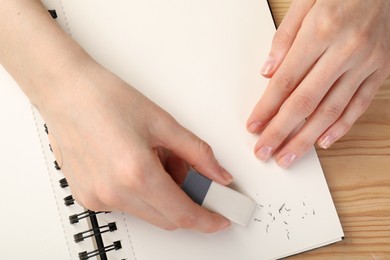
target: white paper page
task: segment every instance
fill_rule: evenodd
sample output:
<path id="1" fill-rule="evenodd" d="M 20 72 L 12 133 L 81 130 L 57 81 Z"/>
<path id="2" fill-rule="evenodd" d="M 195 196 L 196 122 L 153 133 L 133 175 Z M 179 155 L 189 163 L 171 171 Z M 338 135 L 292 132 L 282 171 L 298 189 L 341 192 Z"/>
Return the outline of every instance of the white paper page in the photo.
<path id="1" fill-rule="evenodd" d="M 252 0 L 213 0 L 145 0 L 141 1 L 131 0 L 106 1 L 84 0 L 62 0 L 72 36 L 96 59 L 169 112 L 183 125 L 208 142 L 213 148 L 218 160 L 235 176 L 234 187 L 257 201 L 259 206 L 253 220 L 246 229 L 234 225 L 228 230 L 217 234 L 207 235 L 183 230 L 172 232 L 162 231 L 131 217 L 127 219 L 137 259 L 217 259 L 273 259 L 339 240 L 344 235 L 314 149 L 289 170 L 280 169 L 272 160 L 267 163 L 260 162 L 253 156 L 253 147 L 257 138 L 247 133 L 245 126 L 246 120 L 268 82 L 258 72 L 269 50 L 274 28 L 266 1 Z"/>
<path id="2" fill-rule="evenodd" d="M 71 259 L 68 250 L 48 175 L 48 171 L 41 148 L 31 108 L 27 99 L 17 85 L 4 69 L 0 65 L 0 120 L 1 124 L 0 137 L 0 192 L 1 196 L 0 205 L 0 218 L 1 228 L 0 237 L 1 259 L 56 259 L 60 260 Z"/>

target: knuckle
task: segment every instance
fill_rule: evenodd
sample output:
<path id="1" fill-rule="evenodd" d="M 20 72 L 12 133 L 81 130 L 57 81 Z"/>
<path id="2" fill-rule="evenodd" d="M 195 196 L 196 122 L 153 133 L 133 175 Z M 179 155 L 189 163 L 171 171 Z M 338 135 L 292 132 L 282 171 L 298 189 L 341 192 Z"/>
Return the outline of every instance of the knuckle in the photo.
<path id="1" fill-rule="evenodd" d="M 131 162 L 127 160 L 121 160 L 121 162 L 118 162 L 114 168 L 116 177 L 118 183 L 126 188 L 130 191 L 136 193 L 142 193 L 147 186 L 147 182 L 146 169 L 142 165 L 141 161 L 136 162 L 135 160 Z"/>
<path id="2" fill-rule="evenodd" d="M 141 170 L 137 170 L 139 171 L 134 171 L 123 173 L 121 174 L 123 175 L 122 179 L 124 179 L 122 183 L 128 190 L 136 194 L 143 194 L 146 192 L 147 188 L 148 187 L 146 174 Z"/>
<path id="3" fill-rule="evenodd" d="M 338 13 L 326 8 L 325 7 L 322 11 L 321 15 L 315 17 L 314 22 L 314 28 L 315 28 L 313 32 L 314 36 L 316 39 L 321 41 L 330 39 L 330 37 L 334 32 L 339 30 L 340 27 L 341 29 L 342 24 L 341 22 L 342 18 Z M 313 23 L 311 19 L 308 19 L 304 21 L 305 24 L 309 23 Z"/>
<path id="4" fill-rule="evenodd" d="M 343 133 L 341 134 L 340 135 L 340 136 L 344 135 L 346 133 L 351 129 L 353 122 L 349 122 L 345 120 L 339 120 L 337 123 L 337 128 L 339 133 Z"/>
<path id="5" fill-rule="evenodd" d="M 200 140 L 199 143 L 199 150 L 204 157 L 209 158 L 213 157 L 213 152 L 211 146 L 204 141 L 202 140 Z"/>
<path id="6" fill-rule="evenodd" d="M 364 46 L 369 46 L 368 43 L 370 43 L 372 39 L 371 39 L 368 27 L 363 29 L 356 29 L 353 34 L 353 37 L 351 37 L 351 40 L 355 45 L 356 49 L 359 49 Z"/>
<path id="7" fill-rule="evenodd" d="M 315 109 L 316 108 L 316 104 L 315 100 L 313 96 L 308 94 L 298 94 L 291 100 L 290 107 L 288 108 L 292 108 L 292 111 L 294 111 L 299 114 L 304 116 L 305 117 L 309 116 Z"/>
<path id="8" fill-rule="evenodd" d="M 370 96 L 366 95 L 359 95 L 361 96 L 357 97 L 354 103 L 354 104 L 355 109 L 360 116 L 362 114 L 366 111 L 370 104 L 372 99 Z"/>
<path id="9" fill-rule="evenodd" d="M 196 224 L 196 220 L 195 217 L 187 213 L 188 214 L 184 214 L 177 216 L 175 220 L 174 219 L 174 224 L 178 227 L 183 229 L 187 229 L 194 228 Z"/>
<path id="10" fill-rule="evenodd" d="M 273 79 L 274 86 L 276 86 L 282 93 L 282 95 L 287 95 L 291 93 L 295 88 L 296 86 L 296 82 L 292 75 L 282 72 L 275 75 L 275 76 Z"/>
<path id="11" fill-rule="evenodd" d="M 105 205 L 112 209 L 115 208 L 119 201 L 118 196 L 114 189 L 110 186 L 105 183 L 101 183 L 101 181 L 99 184 L 95 184 L 95 193 L 98 201 L 99 201 Z"/>
<path id="12" fill-rule="evenodd" d="M 364 49 L 362 49 L 367 47 L 365 46 L 372 46 L 369 44 L 370 38 L 370 37 L 368 33 L 364 30 L 357 30 L 357 29 L 353 31 L 355 32 L 351 32 L 351 36 L 343 42 L 343 48 L 341 49 L 342 55 L 351 58 L 358 53 L 363 54 L 367 53 L 367 50 L 371 51 L 371 48 L 367 48 L 364 52 Z"/>
<path id="13" fill-rule="evenodd" d="M 106 210 L 102 202 L 98 200 L 96 196 L 92 194 L 79 194 L 78 198 L 77 196 L 77 201 L 83 206 L 88 209 L 94 211 L 101 211 Z"/>
<path id="14" fill-rule="evenodd" d="M 279 27 L 276 31 L 273 39 L 272 42 L 273 47 L 280 48 L 282 48 L 287 45 L 292 41 L 292 37 L 290 33 L 283 27 Z"/>
<path id="15" fill-rule="evenodd" d="M 212 149 L 210 145 L 204 141 L 200 139 L 198 139 L 198 154 L 197 158 L 199 159 L 195 162 L 194 161 L 194 166 L 198 165 L 201 161 L 208 161 L 213 159 L 214 158 L 214 154 Z"/>
<path id="16" fill-rule="evenodd" d="M 267 141 L 268 140 L 272 140 L 274 142 L 278 143 L 283 141 L 286 137 L 286 135 L 279 129 L 270 129 L 266 134 Z"/>
<path id="17" fill-rule="evenodd" d="M 348 57 L 346 58 L 350 57 L 358 51 L 361 45 L 360 44 L 356 39 L 351 39 L 344 42 L 344 44 L 343 49 L 341 51 L 342 55 Z"/>
<path id="18" fill-rule="evenodd" d="M 154 132 L 157 133 L 161 132 L 162 129 L 166 130 L 168 132 L 178 132 L 181 126 L 180 125 L 172 115 L 164 111 L 161 112 L 163 113 L 159 113 L 157 118 L 156 119 L 152 121 L 152 125 L 151 126 Z"/>
<path id="19" fill-rule="evenodd" d="M 390 56 L 388 57 L 383 56 L 379 55 L 377 53 L 371 52 L 367 58 L 366 56 L 365 62 L 365 66 L 368 68 L 375 68 L 375 69 L 384 64 L 388 60 L 389 65 L 386 66 L 389 67 L 390 67 Z"/>
<path id="20" fill-rule="evenodd" d="M 334 121 L 334 120 L 338 119 L 341 115 L 344 109 L 345 108 L 341 106 L 336 104 L 331 105 L 327 106 L 326 106 L 322 109 L 321 114 L 322 118 L 323 118 Z"/>
<path id="21" fill-rule="evenodd" d="M 315 34 L 316 38 L 320 40 L 324 40 L 328 38 L 331 33 L 333 29 L 332 30 L 332 25 L 327 21 L 322 21 L 324 22 L 320 22 L 318 26 Z"/>

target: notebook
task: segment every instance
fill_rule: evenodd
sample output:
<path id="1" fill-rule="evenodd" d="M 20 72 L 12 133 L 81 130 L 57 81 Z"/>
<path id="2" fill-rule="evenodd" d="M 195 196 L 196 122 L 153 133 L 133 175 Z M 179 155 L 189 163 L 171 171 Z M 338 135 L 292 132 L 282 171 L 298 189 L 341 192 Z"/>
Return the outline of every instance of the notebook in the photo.
<path id="1" fill-rule="evenodd" d="M 0 202 L 2 212 L 0 222 L 5 223 L 1 237 L 4 259 L 124 259 L 131 260 L 176 259 L 277 259 L 340 241 L 343 236 L 342 228 L 317 156 L 314 149 L 288 170 L 280 169 L 274 161 L 264 163 L 257 160 L 252 152 L 256 137 L 245 130 L 246 119 L 265 88 L 267 81 L 259 75 L 259 69 L 266 58 L 275 29 L 267 2 L 260 0 L 165 0 L 119 0 L 115 1 L 89 0 L 44 0 L 45 5 L 62 28 L 69 34 L 98 61 L 169 112 L 182 124 L 211 145 L 219 162 L 234 175 L 233 188 L 257 201 L 257 208 L 247 228 L 234 224 L 227 230 L 213 234 L 206 234 L 185 230 L 168 231 L 162 230 L 122 212 L 93 212 L 81 207 L 72 197 L 63 174 L 54 163 L 55 159 L 50 150 L 44 121 L 27 100 L 7 73 L 1 68 L 0 119 L 3 125 L 0 140 L 1 165 L 0 188 L 4 199 Z"/>

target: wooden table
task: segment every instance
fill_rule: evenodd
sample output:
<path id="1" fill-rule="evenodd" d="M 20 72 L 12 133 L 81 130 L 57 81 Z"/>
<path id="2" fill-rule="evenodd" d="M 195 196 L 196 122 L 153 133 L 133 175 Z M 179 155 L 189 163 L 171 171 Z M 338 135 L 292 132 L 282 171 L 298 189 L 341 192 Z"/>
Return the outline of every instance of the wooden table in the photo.
<path id="1" fill-rule="evenodd" d="M 368 109 L 355 124 L 349 133 L 327 150 L 317 149 L 323 169 L 325 173 L 345 234 L 345 239 L 341 242 L 293 257 L 293 259 L 311 259 L 315 258 L 328 259 L 390 259 L 390 76 L 384 83 Z M 277 26 L 281 22 L 292 0 L 269 0 Z"/>

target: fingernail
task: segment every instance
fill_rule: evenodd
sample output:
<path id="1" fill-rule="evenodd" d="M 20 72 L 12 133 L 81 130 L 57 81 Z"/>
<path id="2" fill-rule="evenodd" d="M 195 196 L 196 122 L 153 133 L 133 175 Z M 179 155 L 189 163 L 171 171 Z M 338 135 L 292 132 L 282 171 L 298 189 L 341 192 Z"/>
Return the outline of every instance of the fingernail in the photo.
<path id="1" fill-rule="evenodd" d="M 271 72 L 275 64 L 275 60 L 271 57 L 268 57 L 261 69 L 260 72 L 262 75 L 266 76 L 270 75 Z"/>
<path id="2" fill-rule="evenodd" d="M 336 137 L 332 135 L 329 135 L 322 139 L 322 140 L 319 145 L 321 148 L 326 149 L 328 148 L 335 142 L 336 138 Z"/>
<path id="3" fill-rule="evenodd" d="M 255 121 L 251 123 L 248 127 L 249 132 L 253 133 L 257 132 L 260 128 L 262 124 L 260 123 L 262 122 L 256 121 Z"/>
<path id="4" fill-rule="evenodd" d="M 294 154 L 289 152 L 285 154 L 277 161 L 278 165 L 282 167 L 283 168 L 287 168 L 292 165 L 292 163 L 296 160 L 297 156 Z"/>
<path id="5" fill-rule="evenodd" d="M 231 222 L 229 220 L 225 219 L 226 220 L 222 222 L 221 227 L 219 231 L 224 231 L 228 229 L 229 229 L 230 225 L 231 227 Z"/>
<path id="6" fill-rule="evenodd" d="M 220 165 L 220 170 L 224 179 L 229 183 L 233 180 L 233 176 L 225 169 L 221 166 Z"/>
<path id="7" fill-rule="evenodd" d="M 262 146 L 256 153 L 256 157 L 259 159 L 263 161 L 267 161 L 271 156 L 273 151 L 273 148 L 268 146 Z"/>

